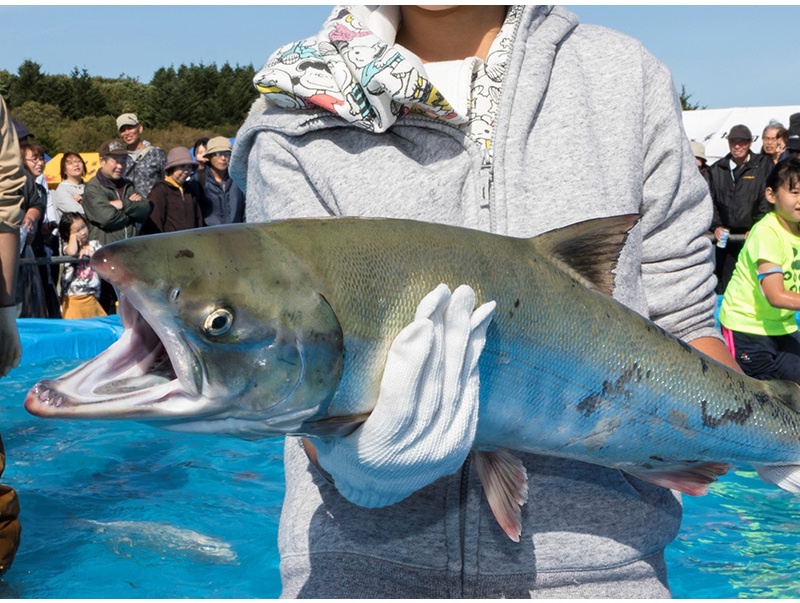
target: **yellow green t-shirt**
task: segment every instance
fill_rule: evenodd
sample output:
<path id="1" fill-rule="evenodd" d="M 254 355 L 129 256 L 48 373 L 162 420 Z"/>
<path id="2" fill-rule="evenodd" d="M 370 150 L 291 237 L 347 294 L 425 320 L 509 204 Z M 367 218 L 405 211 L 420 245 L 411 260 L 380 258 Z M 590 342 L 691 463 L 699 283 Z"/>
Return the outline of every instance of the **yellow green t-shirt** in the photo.
<path id="1" fill-rule="evenodd" d="M 724 294 L 719 316 L 720 323 L 729 330 L 758 335 L 777 336 L 792 333 L 798 330 L 794 311 L 772 307 L 762 292 L 757 276 L 757 265 L 760 260 L 780 265 L 783 269 L 784 287 L 787 291 L 800 292 L 800 238 L 787 231 L 780 223 L 774 212 L 770 212 L 753 226 L 738 257 L 734 272 Z"/>

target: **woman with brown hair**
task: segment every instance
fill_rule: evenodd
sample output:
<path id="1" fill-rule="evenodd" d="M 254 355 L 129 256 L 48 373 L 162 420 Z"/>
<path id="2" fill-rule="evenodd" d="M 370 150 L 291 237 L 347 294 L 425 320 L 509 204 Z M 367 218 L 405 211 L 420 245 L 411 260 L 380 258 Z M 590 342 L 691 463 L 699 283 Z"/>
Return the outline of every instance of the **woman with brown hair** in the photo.
<path id="1" fill-rule="evenodd" d="M 68 151 L 63 154 L 60 165 L 61 181 L 52 196 L 55 209 L 59 220 L 64 213 L 71 212 L 84 213 L 82 202 L 84 187 L 83 177 L 86 175 L 87 171 L 85 162 L 78 152 Z"/>

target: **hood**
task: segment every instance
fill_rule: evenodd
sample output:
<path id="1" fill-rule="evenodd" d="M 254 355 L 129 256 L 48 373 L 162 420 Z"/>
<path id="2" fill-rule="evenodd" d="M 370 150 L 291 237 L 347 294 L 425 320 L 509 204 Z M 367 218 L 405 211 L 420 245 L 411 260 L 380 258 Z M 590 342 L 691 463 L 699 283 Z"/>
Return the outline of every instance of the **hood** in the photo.
<path id="1" fill-rule="evenodd" d="M 399 21 L 399 9 L 392 7 L 379 8 L 337 6 L 317 35 L 279 48 L 254 78 L 255 87 L 275 106 L 291 109 L 322 109 L 340 116 L 348 122 L 373 132 L 385 132 L 398 118 L 414 111 L 461 125 L 467 121 L 465 116 L 459 115 L 436 87 L 431 84 L 419 59 L 407 50 L 394 45 L 394 37 Z"/>

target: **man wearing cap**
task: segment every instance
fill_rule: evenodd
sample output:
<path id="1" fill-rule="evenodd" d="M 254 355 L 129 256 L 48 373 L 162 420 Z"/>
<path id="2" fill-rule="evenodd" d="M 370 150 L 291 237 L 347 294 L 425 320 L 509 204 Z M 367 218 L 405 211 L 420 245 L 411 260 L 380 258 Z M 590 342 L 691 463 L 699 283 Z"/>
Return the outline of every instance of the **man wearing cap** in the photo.
<path id="1" fill-rule="evenodd" d="M 761 154 L 751 153 L 752 135 L 748 127 L 744 125 L 733 126 L 727 135 L 730 152 L 711 166 L 708 172 L 711 195 L 714 207 L 714 214 L 711 226 L 717 240 L 721 239 L 724 228 L 732 234 L 746 234 L 754 224 L 769 211 L 769 204 L 765 197 L 766 179 L 773 165 L 769 157 Z M 734 269 L 737 257 L 743 246 L 743 242 L 729 241 L 724 248 L 716 247 L 716 259 L 717 293 L 723 294 Z"/>
<path id="2" fill-rule="evenodd" d="M 204 191 L 204 198 L 202 203 L 203 215 L 206 225 L 210 226 L 244 221 L 245 205 L 245 195 L 238 186 L 231 178 L 228 171 L 232 147 L 230 140 L 224 137 L 216 137 L 209 140 L 205 156 L 208 161 L 208 173 L 205 178 Z"/>
<path id="3" fill-rule="evenodd" d="M 85 186 L 83 198 L 83 206 L 89 230 L 89 239 L 98 240 L 102 245 L 135 236 L 139 225 L 145 221 L 150 211 L 150 206 L 146 199 L 136 190 L 134 184 L 124 176 L 129 154 L 124 143 L 117 140 L 103 142 L 98 151 L 100 158 L 100 167 L 96 174 Z M 108 314 L 115 314 L 116 295 L 110 286 L 104 280 L 101 284 L 100 303 Z"/>
<path id="4" fill-rule="evenodd" d="M 142 140 L 143 127 L 134 113 L 124 113 L 117 118 L 117 129 L 120 136 L 126 144 L 129 157 L 125 173 L 125 177 L 133 181 L 136 189 L 142 196 L 147 196 L 155 183 L 163 179 L 166 162 L 166 155 L 162 149 L 151 145 L 149 141 Z"/>

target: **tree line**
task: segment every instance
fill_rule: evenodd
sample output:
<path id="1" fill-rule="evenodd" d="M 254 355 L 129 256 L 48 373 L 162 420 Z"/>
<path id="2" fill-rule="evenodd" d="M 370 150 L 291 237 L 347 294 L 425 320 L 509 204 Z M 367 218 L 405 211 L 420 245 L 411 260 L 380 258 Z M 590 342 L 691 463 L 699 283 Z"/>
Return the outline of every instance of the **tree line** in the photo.
<path id="1" fill-rule="evenodd" d="M 69 75 L 44 73 L 40 64 L 27 59 L 19 67 L 16 74 L 0 69 L 0 93 L 5 99 L 12 117 L 25 125 L 50 155 L 69 150 L 84 152 L 96 150 L 102 142 L 115 136 L 117 115 L 129 112 L 135 113 L 145 128 L 144 138 L 165 149 L 177 146 L 189 146 L 198 138 L 205 136 L 234 136 L 258 94 L 252 83 L 255 71 L 252 65 L 243 66 L 191 64 L 158 69 L 148 84 L 124 75 L 114 79 L 92 76 L 86 70 L 75 67 Z"/>

